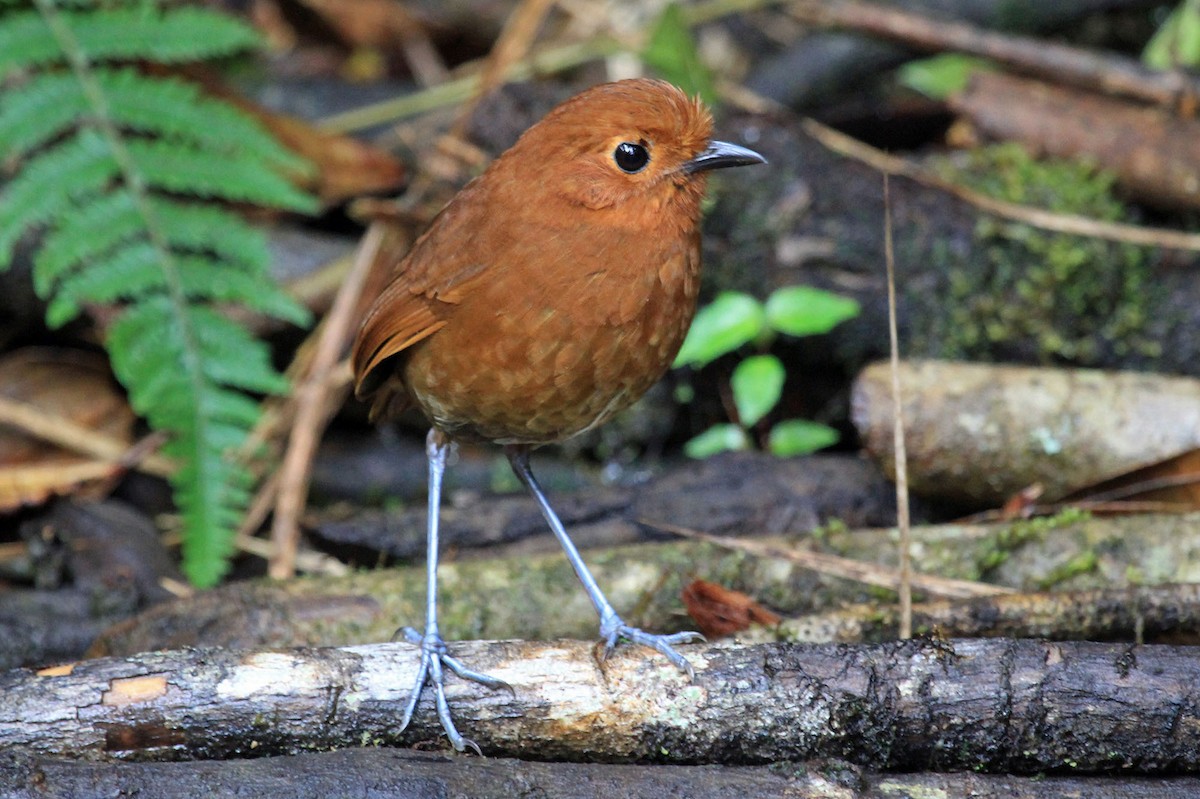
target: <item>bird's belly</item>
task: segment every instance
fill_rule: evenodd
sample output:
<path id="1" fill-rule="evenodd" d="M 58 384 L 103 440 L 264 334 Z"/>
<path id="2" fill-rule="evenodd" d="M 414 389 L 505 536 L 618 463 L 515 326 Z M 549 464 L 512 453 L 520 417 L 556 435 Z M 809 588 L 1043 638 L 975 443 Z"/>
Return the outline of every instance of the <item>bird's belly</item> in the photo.
<path id="1" fill-rule="evenodd" d="M 573 307 L 570 294 L 545 303 L 525 302 L 504 312 L 457 314 L 444 328 L 414 349 L 405 369 L 404 381 L 412 397 L 437 426 L 454 437 L 479 439 L 508 444 L 540 444 L 560 441 L 596 426 L 635 402 L 661 377 L 678 350 L 694 312 L 697 288 L 691 257 L 686 270 L 667 281 L 648 281 L 640 287 L 626 285 L 624 294 L 596 291 L 588 308 Z"/>

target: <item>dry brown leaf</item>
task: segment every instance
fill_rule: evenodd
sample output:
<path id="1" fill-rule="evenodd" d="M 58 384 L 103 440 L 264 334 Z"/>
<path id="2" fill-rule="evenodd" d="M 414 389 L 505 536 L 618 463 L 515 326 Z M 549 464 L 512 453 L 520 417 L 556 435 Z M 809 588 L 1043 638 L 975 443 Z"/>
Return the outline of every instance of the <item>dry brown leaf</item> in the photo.
<path id="1" fill-rule="evenodd" d="M 0 358 L 0 396 L 29 406 L 51 418 L 63 419 L 131 445 L 135 415 L 111 379 L 106 362 L 102 357 L 77 351 L 27 347 Z M 115 464 L 77 455 L 10 428 L 0 425 L 0 510 L 11 510 L 24 505 L 40 503 L 53 495 L 66 494 L 83 483 L 111 476 L 119 467 Z"/>
<path id="2" fill-rule="evenodd" d="M 761 605 L 746 594 L 728 589 L 714 583 L 702 580 L 694 580 L 681 592 L 686 609 L 703 634 L 709 638 L 718 638 L 745 630 L 753 624 L 774 625 L 781 621 L 781 617 Z"/>
<path id="3" fill-rule="evenodd" d="M 425 24 L 405 8 L 403 4 L 392 0 L 298 0 L 298 4 L 307 8 L 316 14 L 335 31 L 345 44 L 355 47 L 377 47 L 385 49 L 394 49 L 402 42 L 417 36 L 425 36 Z"/>
<path id="4" fill-rule="evenodd" d="M 407 172 L 403 162 L 385 150 L 347 135 L 323 132 L 305 120 L 268 110 L 221 82 L 216 75 L 199 68 L 190 68 L 178 74 L 198 83 L 205 92 L 228 102 L 255 118 L 289 149 L 311 162 L 315 169 L 312 177 L 294 179 L 300 187 L 315 192 L 324 206 L 332 206 L 363 195 L 396 193 L 405 185 Z"/>
<path id="5" fill-rule="evenodd" d="M 1173 506 L 1180 511 L 1200 509 L 1200 449 L 1194 449 L 1161 461 L 1135 470 L 1079 491 L 1067 498 L 1066 502 L 1077 501 L 1085 503 L 1130 501 L 1164 503 Z"/>
<path id="6" fill-rule="evenodd" d="M 405 164 L 385 150 L 345 135 L 322 132 L 304 120 L 267 111 L 241 100 L 238 104 L 258 118 L 284 145 L 313 163 L 316 168 L 316 178 L 308 187 L 316 192 L 324 205 L 334 205 L 362 195 L 398 192 L 406 182 Z"/>

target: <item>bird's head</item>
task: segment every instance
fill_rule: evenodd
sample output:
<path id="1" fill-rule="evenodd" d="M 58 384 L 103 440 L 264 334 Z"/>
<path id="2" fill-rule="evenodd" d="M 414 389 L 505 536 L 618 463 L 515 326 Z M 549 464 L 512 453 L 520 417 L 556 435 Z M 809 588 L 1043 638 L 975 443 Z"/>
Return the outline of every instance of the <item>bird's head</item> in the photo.
<path id="1" fill-rule="evenodd" d="M 633 223 L 641 216 L 654 215 L 660 225 L 662 213 L 679 215 L 681 224 L 695 224 L 708 170 L 766 162 L 761 155 L 740 146 L 711 140 L 712 118 L 706 106 L 669 83 L 648 79 L 633 79 L 595 86 L 558 106 L 522 136 L 505 157 L 515 164 L 536 165 L 538 182 L 546 193 L 577 207 L 618 211 Z"/>

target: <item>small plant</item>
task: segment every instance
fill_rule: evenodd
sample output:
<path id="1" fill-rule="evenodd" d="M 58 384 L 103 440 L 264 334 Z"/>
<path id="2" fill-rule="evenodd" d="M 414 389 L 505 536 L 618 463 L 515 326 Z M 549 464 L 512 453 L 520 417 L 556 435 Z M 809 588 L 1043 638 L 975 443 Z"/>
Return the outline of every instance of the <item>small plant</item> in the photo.
<path id="1" fill-rule="evenodd" d="M 724 292 L 698 312 L 674 365 L 700 367 L 753 341 L 764 351 L 779 333 L 798 337 L 826 333 L 840 323 L 859 315 L 859 305 L 855 300 L 810 287 L 792 286 L 777 290 L 763 303 L 744 293 Z M 779 403 L 786 378 L 786 369 L 778 357 L 769 353 L 748 356 L 739 363 L 731 375 L 731 386 L 737 417 L 736 423 L 717 424 L 690 440 L 684 450 L 690 457 L 703 458 L 723 451 L 747 449 L 751 443 L 750 431 Z M 766 437 L 766 448 L 776 455 L 789 456 L 809 453 L 837 443 L 838 431 L 810 420 L 792 419 L 774 423 Z"/>
<path id="2" fill-rule="evenodd" d="M 230 54 L 257 45 L 258 35 L 237 20 L 201 7 L 132 0 L 0 0 L 0 161 L 10 178 L 0 190 L 0 271 L 12 265 L 19 240 L 32 243 L 33 281 L 39 295 L 49 301 L 47 320 L 52 327 L 65 324 L 95 305 L 116 310 L 103 335 L 115 375 L 128 391 L 131 404 L 154 428 L 172 435 L 163 452 L 180 465 L 170 481 L 184 522 L 183 570 L 196 585 L 214 584 L 226 569 L 237 524 L 249 499 L 250 473 L 231 457 L 260 415 L 255 394 L 286 392 L 288 382 L 272 368 L 268 347 L 222 311 L 234 305 L 303 324 L 309 315 L 270 280 L 265 236 L 222 203 L 241 203 L 302 211 L 316 210 L 315 200 L 293 186 L 289 178 L 307 169 L 252 119 L 226 103 L 204 95 L 196 85 L 149 65 L 176 65 Z"/>
<path id="3" fill-rule="evenodd" d="M 965 89 L 972 75 L 979 71 L 994 69 L 990 62 L 980 58 L 954 53 L 947 53 L 908 62 L 897 70 L 897 76 L 900 84 L 934 99 L 944 100 Z"/>
<path id="4" fill-rule="evenodd" d="M 1148 43 L 1142 53 L 1142 61 L 1152 68 L 1159 69 L 1195 68 L 1200 66 L 1200 0 L 1184 0 L 1169 15 Z"/>
<path id="5" fill-rule="evenodd" d="M 652 28 L 649 37 L 641 55 L 646 64 L 663 77 L 690 94 L 698 96 L 706 103 L 713 107 L 717 100 L 714 77 L 702 60 L 683 10 L 677 3 L 670 3 L 664 9 Z"/>

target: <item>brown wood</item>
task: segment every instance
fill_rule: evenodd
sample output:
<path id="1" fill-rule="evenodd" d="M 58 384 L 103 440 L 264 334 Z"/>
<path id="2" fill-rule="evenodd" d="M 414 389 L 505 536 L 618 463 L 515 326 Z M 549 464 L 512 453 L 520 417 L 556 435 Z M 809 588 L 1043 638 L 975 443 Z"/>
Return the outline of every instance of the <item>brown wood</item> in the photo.
<path id="1" fill-rule="evenodd" d="M 698 675 L 694 683 L 667 662 L 631 648 L 622 649 L 600 670 L 589 643 L 472 642 L 451 646 L 466 663 L 509 682 L 514 694 L 450 678 L 446 692 L 460 725 L 488 755 L 577 760 L 744 763 L 833 756 L 885 768 L 1036 773 L 1066 768 L 1077 774 L 1114 771 L 1185 774 L 1200 768 L 1200 648 L 965 639 L 864 646 L 769 645 L 685 647 Z M 45 675 L 19 669 L 0 675 L 0 748 L 49 756 L 167 758 L 216 757 L 362 745 L 445 745 L 429 696 L 422 701 L 409 732 L 397 736 L 398 711 L 415 677 L 419 650 L 406 644 L 388 644 L 342 649 L 274 651 L 186 650 L 89 661 Z"/>
<path id="2" fill-rule="evenodd" d="M 1011 594 L 919 603 L 913 606 L 913 627 L 918 633 L 954 637 L 1042 637 L 1060 640 L 1112 640 L 1144 642 L 1200 643 L 1200 584 L 1188 583 L 1157 586 L 1134 586 L 1070 592 Z M 773 641 L 863 643 L 896 639 L 898 630 L 898 607 L 892 603 L 860 603 L 822 613 L 784 619 L 777 627 L 754 627 L 738 636 L 745 641 Z"/>
<path id="3" fill-rule="evenodd" d="M 151 608 L 126 624 L 113 627 L 101 637 L 95 654 L 126 655 L 152 649 L 219 646 L 249 649 L 295 645 L 342 646 L 387 641 L 399 626 L 421 621 L 424 597 L 423 567 L 358 571 L 342 577 L 305 578 L 287 583 L 239 582 Z M 995 525 L 959 524 L 914 527 L 914 565 L 918 571 L 972 579 L 1025 590 L 1114 590 L 1130 586 L 1132 579 L 1147 585 L 1192 582 L 1195 563 L 1200 562 L 1200 513 L 1029 520 Z M 680 540 L 587 553 L 586 558 L 616 607 L 647 627 L 672 631 L 690 625 L 680 602 L 681 588 L 693 579 L 706 579 L 745 593 L 778 612 L 793 616 L 834 611 L 849 603 L 868 603 L 876 608 L 874 621 L 886 621 L 892 602 L 865 586 L 825 575 L 779 557 L 763 557 L 695 541 Z M 465 638 L 588 639 L 597 631 L 597 618 L 561 553 L 441 564 L 443 635 L 451 642 Z M 893 530 L 824 530 L 816 537 L 758 539 L 754 542 L 783 550 L 792 547 L 887 565 L 894 564 L 896 552 Z M 1078 637 L 1089 633 L 1065 619 L 1053 633 L 1030 616 L 1028 634 Z M 25 625 L 34 631 L 55 622 L 43 617 L 42 623 Z"/>
<path id="4" fill-rule="evenodd" d="M 1045 40 L 992 31 L 958 20 L 938 19 L 898 8 L 853 0 L 806 0 L 789 5 L 789 11 L 806 23 L 849 30 L 931 52 L 954 51 L 985 58 L 1026 74 L 1105 93 L 1147 101 L 1166 106 L 1181 105 L 1193 107 L 1200 94 L 1200 81 L 1183 70 L 1153 70 L 1133 58 L 1110 52 L 1097 52 Z"/>
<path id="5" fill-rule="evenodd" d="M 902 364 L 903 410 L 908 436 L 908 482 L 914 493 L 997 507 L 1029 485 L 1038 484 L 1045 490 L 1040 499 L 1049 503 L 1091 485 L 1200 447 L 1200 380 L 1135 372 L 1041 368 L 931 360 L 906 362 Z M 883 462 L 885 471 L 893 471 L 892 408 L 890 366 L 882 361 L 864 368 L 855 382 L 852 398 L 852 417 L 867 450 Z"/>
<path id="6" fill-rule="evenodd" d="M 1159 108 L 1146 107 L 1098 95 L 998 73 L 977 73 L 966 90 L 951 98 L 951 106 L 989 138 L 1019 141 L 1034 153 L 1063 158 L 1088 159 L 1115 173 L 1121 186 L 1140 200 L 1163 208 L 1200 209 L 1200 120 L 1180 118 Z"/>

